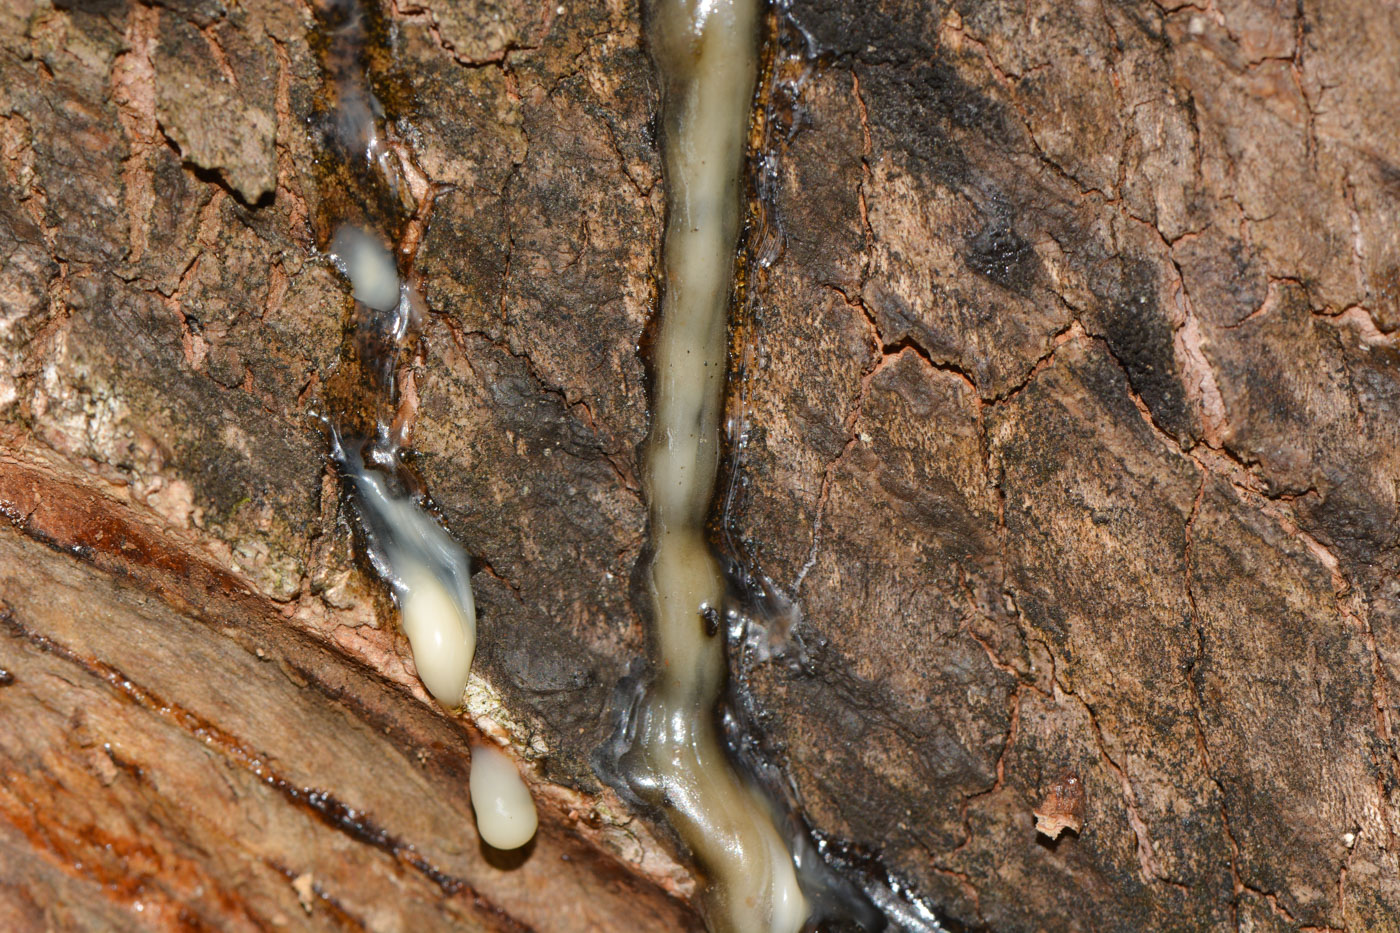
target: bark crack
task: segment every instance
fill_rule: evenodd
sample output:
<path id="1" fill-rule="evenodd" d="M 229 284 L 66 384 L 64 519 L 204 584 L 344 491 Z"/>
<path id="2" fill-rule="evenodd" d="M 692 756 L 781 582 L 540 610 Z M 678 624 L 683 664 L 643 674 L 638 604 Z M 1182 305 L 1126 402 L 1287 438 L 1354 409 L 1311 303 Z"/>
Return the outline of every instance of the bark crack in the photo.
<path id="1" fill-rule="evenodd" d="M 509 72 L 509 57 L 515 52 L 539 52 L 543 47 L 540 40 L 533 43 L 504 42 L 498 49 L 483 56 L 473 57 L 462 53 L 443 36 L 437 16 L 430 8 L 401 0 L 390 0 L 389 9 L 392 16 L 400 21 L 424 25 L 434 44 L 457 64 L 468 69 L 496 67 Z M 541 4 L 545 14 L 541 36 L 547 33 L 555 15 L 556 4 L 551 3 Z"/>
<path id="2" fill-rule="evenodd" d="M 1088 717 L 1095 742 L 1103 760 L 1118 779 L 1131 828 L 1135 836 L 1138 862 L 1145 883 L 1163 882 L 1173 886 L 1185 888 L 1186 886 L 1169 878 L 1161 865 L 1145 821 L 1139 811 L 1136 791 L 1123 766 L 1118 763 L 1109 752 L 1104 730 L 1092 705 L 1057 682 L 1057 688 L 1066 696 L 1073 697 L 1084 709 Z"/>
<path id="3" fill-rule="evenodd" d="M 1203 704 L 1200 692 L 1199 670 L 1206 657 L 1206 644 L 1203 619 L 1198 606 L 1195 588 L 1195 529 L 1211 473 L 1202 469 L 1199 487 L 1184 529 L 1183 561 L 1186 593 L 1196 637 L 1196 652 L 1186 671 L 1186 677 L 1197 744 L 1203 770 L 1219 797 L 1219 813 L 1223 832 L 1230 855 L 1230 871 L 1232 883 L 1231 909 L 1237 928 L 1239 924 L 1239 895 L 1244 888 L 1239 868 L 1239 846 L 1231 827 L 1224 789 L 1214 769 L 1202 715 Z"/>

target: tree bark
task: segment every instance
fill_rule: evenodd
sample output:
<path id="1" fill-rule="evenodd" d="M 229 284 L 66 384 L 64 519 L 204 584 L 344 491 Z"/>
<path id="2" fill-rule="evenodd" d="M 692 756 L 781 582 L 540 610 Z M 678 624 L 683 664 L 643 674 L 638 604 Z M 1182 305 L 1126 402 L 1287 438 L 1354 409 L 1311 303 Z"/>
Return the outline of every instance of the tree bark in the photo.
<path id="1" fill-rule="evenodd" d="M 1400 929 L 1397 544 L 1400 435 L 1400 12 L 1347 0 L 1298 6 L 796 0 L 771 16 L 729 390 L 730 458 L 715 509 L 716 544 L 792 610 L 766 616 L 777 655 L 734 655 L 731 672 L 815 831 L 837 852 L 873 855 L 954 923 L 993 930 Z M 416 263 L 431 312 L 403 388 L 417 470 L 475 569 L 480 649 L 466 713 L 444 713 L 421 690 L 389 601 L 357 563 L 321 426 L 350 308 L 349 288 L 321 253 L 338 183 L 315 148 L 327 84 L 315 8 L 306 4 L 17 0 L 0 9 L 0 495 L 10 526 L 0 531 L 0 923 L 7 929 L 697 929 L 695 873 L 648 818 L 630 812 L 590 765 L 611 732 L 613 687 L 647 655 L 633 587 L 647 537 L 638 452 L 647 428 L 646 325 L 657 303 L 663 190 L 652 120 L 657 104 L 635 3 L 370 2 L 366 73 L 418 169 L 440 190 Z M 542 816 L 534 848 L 509 863 L 478 845 L 465 792 L 470 742 L 504 738 L 524 761 Z M 1035 828 L 1073 785 L 1084 795 L 1055 841 Z"/>

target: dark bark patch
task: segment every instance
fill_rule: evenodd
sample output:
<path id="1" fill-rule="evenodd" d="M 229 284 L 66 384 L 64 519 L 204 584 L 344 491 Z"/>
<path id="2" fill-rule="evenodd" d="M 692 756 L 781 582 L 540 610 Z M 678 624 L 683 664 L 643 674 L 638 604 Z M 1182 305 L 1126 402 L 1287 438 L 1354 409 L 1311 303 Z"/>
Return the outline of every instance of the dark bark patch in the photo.
<path id="1" fill-rule="evenodd" d="M 1187 404 L 1175 357 L 1173 328 L 1160 305 L 1155 280 L 1155 267 L 1143 259 L 1124 260 L 1118 281 L 1110 284 L 1099 297 L 1107 304 L 1103 311 L 1104 335 L 1114 356 L 1124 368 L 1134 391 L 1140 396 L 1160 426 L 1179 440 L 1185 441 L 1192 435 L 1193 418 Z"/>
<path id="2" fill-rule="evenodd" d="M 964 260 L 971 270 L 1006 289 L 1024 297 L 1029 297 L 1034 280 L 1039 269 L 1039 262 L 1031 245 L 1019 234 L 1005 217 L 989 218 L 987 225 L 965 240 Z"/>

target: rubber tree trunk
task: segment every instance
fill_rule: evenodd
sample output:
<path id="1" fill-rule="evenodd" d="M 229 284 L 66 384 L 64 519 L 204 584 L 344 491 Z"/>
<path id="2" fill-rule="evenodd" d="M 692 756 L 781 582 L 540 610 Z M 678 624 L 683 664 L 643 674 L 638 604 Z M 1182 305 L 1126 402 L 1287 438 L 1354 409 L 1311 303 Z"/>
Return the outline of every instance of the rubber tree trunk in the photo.
<path id="1" fill-rule="evenodd" d="M 734 659 L 732 673 L 816 831 L 843 852 L 871 854 L 954 921 L 993 930 L 1400 929 L 1400 749 L 1395 732 L 1400 662 L 1400 8 L 1362 3 L 953 2 L 797 0 L 770 16 L 729 394 L 730 454 L 713 515 L 717 546 L 787 607 L 765 616 L 777 652 Z M 14 0 L 0 6 L 0 499 L 10 524 L 0 531 L 0 920 L 5 929 L 697 930 L 696 876 L 660 829 L 627 809 L 589 764 L 612 730 L 611 695 L 648 646 L 633 589 L 647 534 L 638 454 L 648 426 L 645 358 L 665 200 L 653 121 L 657 100 L 634 2 L 368 0 L 365 71 L 413 165 L 439 193 L 415 264 L 431 314 L 402 384 L 418 474 L 476 568 L 480 652 L 465 714 L 442 712 L 418 684 L 391 605 L 356 560 L 321 426 L 350 308 L 349 287 L 322 254 L 336 189 L 314 141 L 329 91 L 316 7 L 278 0 L 239 3 Z M 524 761 L 541 810 L 541 835 L 509 862 L 478 844 L 465 791 L 470 742 L 504 738 Z"/>

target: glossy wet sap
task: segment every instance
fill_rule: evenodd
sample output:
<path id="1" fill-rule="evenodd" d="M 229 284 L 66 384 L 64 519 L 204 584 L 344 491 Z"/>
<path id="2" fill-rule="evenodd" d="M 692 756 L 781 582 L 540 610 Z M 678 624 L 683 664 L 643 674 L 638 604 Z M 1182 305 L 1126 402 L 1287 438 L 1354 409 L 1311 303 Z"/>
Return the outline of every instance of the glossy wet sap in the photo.
<path id="1" fill-rule="evenodd" d="M 663 0 L 650 6 L 648 36 L 663 101 L 662 139 L 668 214 L 663 253 L 663 301 L 652 363 L 655 381 L 651 434 L 645 451 L 653 552 L 647 587 L 651 603 L 654 681 L 635 714 L 630 781 L 639 796 L 660 808 L 707 874 L 706 916 L 713 930 L 741 933 L 795 933 L 809 915 L 790 854 L 765 800 L 734 772 L 717 734 L 713 714 L 727 673 L 723 642 L 704 621 L 724 600 L 726 582 L 707 542 L 704 528 L 717 474 L 726 359 L 728 311 L 732 294 L 747 132 L 756 79 L 760 4 L 755 0 Z"/>

